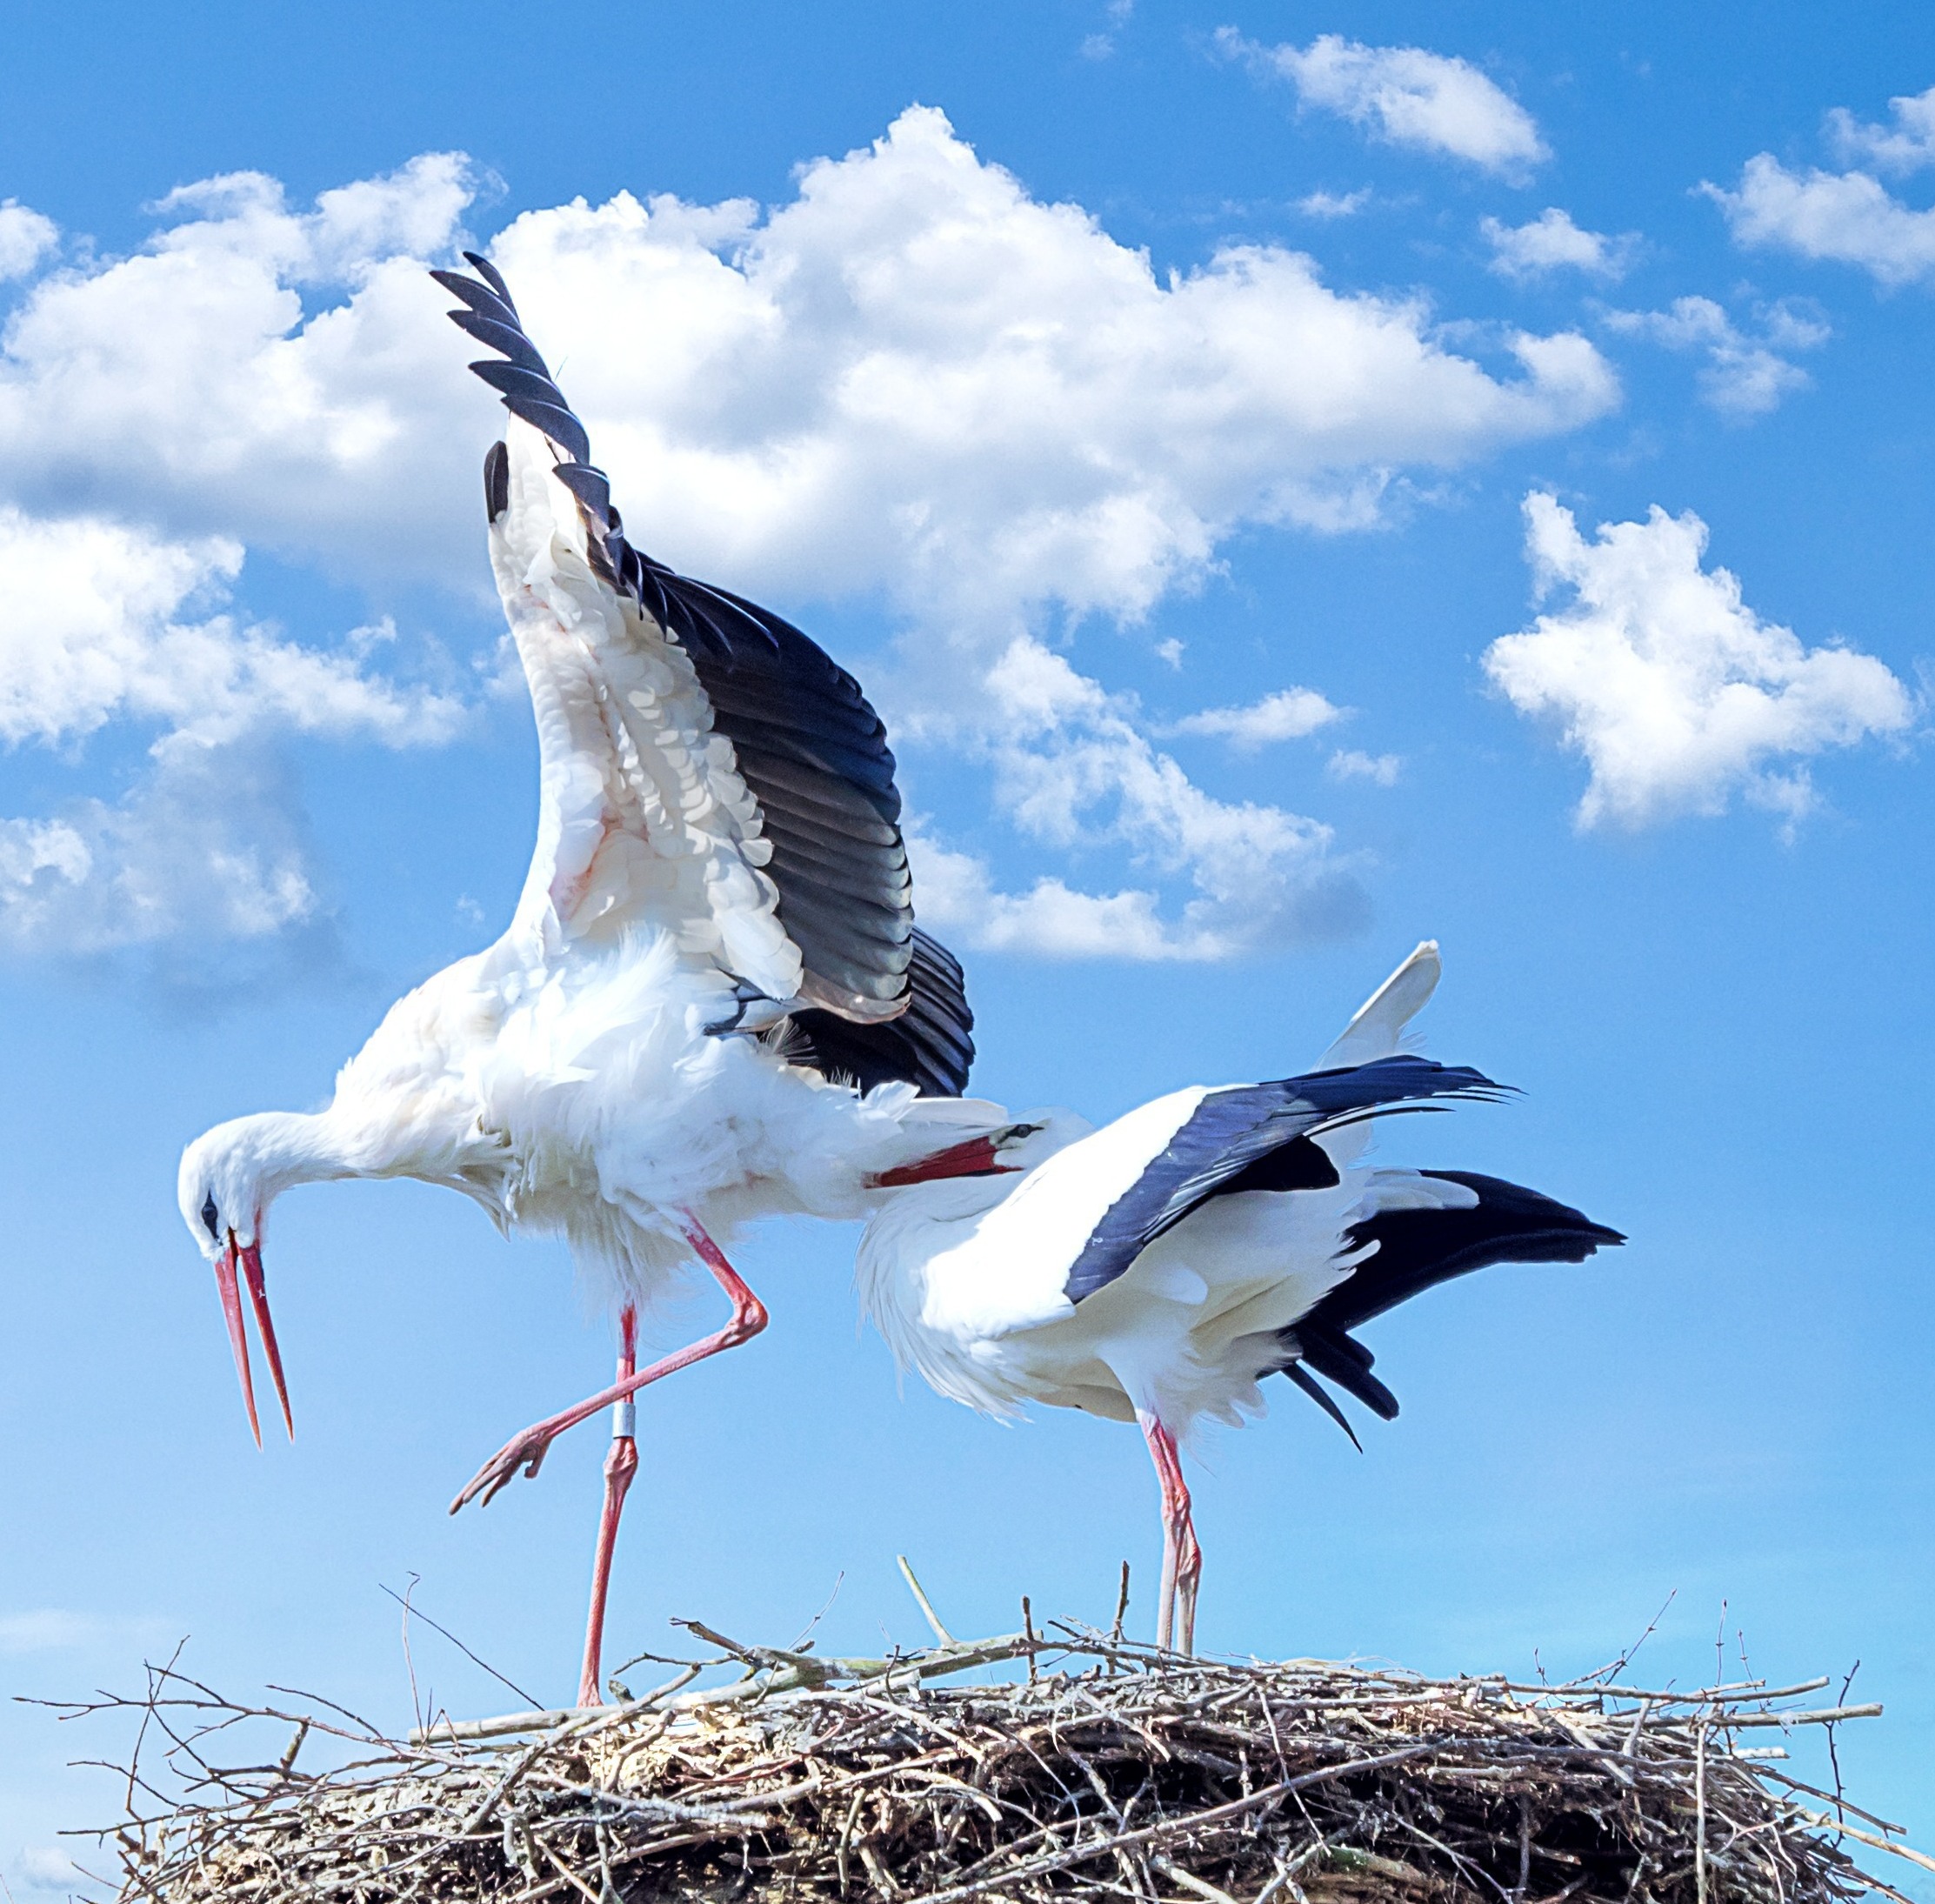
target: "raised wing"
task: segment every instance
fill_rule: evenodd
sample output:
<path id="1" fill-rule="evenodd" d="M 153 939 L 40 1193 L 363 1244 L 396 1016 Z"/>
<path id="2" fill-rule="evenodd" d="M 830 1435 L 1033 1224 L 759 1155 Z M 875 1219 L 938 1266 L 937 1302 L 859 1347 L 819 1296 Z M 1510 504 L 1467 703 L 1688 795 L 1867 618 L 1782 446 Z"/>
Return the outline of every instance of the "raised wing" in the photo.
<path id="1" fill-rule="evenodd" d="M 1209 1092 L 1093 1228 L 1067 1274 L 1063 1293 L 1077 1303 L 1123 1274 L 1144 1249 L 1213 1195 L 1249 1174 L 1258 1175 L 1271 1153 L 1288 1151 L 1293 1171 L 1318 1164 L 1297 1145 L 1349 1121 L 1404 1108 L 1430 1108 L 1423 1100 L 1446 1098 L 1482 1100 L 1499 1097 L 1502 1089 L 1478 1072 L 1413 1058 L 1393 1057 L 1351 1069 L 1312 1073 L 1280 1081 Z M 1259 1180 L 1251 1188 L 1291 1187 Z M 1336 1180 L 1324 1159 L 1322 1181 Z"/>
<path id="2" fill-rule="evenodd" d="M 736 595 L 677 574 L 628 544 L 604 475 L 590 462 L 590 440 L 524 331 L 503 277 L 477 253 L 464 254 L 478 277 L 440 271 L 431 275 L 462 302 L 452 321 L 503 356 L 470 366 L 549 446 L 551 477 L 570 499 L 591 580 L 608 595 L 645 662 L 669 650 L 681 665 L 660 692 L 647 682 L 649 734 L 612 735 L 625 774 L 657 781 L 658 805 L 690 834 L 695 812 L 710 815 L 710 839 L 670 841 L 644 883 L 675 884 L 688 872 L 671 864 L 724 844 L 704 878 L 727 967 L 777 999 L 796 996 L 842 1020 L 869 1025 L 897 1019 L 909 1009 L 916 952 L 911 879 L 901 830 L 894 761 L 880 720 L 853 679 L 797 627 Z M 510 452 L 500 444 L 485 464 L 487 504 L 494 524 L 519 502 L 523 484 Z M 562 865 L 559 904 L 579 909 L 594 889 L 622 916 L 629 901 L 598 883 L 588 859 L 584 873 Z M 941 1046 L 965 1038 L 964 1000 L 955 1012 L 940 984 L 926 1059 L 939 1066 Z M 607 796 L 593 854 L 651 818 L 652 798 L 637 804 L 641 818 Z M 764 897 L 796 959 L 760 957 L 758 905 L 747 900 Z M 634 729 L 630 691 L 603 695 L 602 720 Z M 731 964 L 735 934 L 758 970 Z M 795 992 L 775 990 L 786 966 L 794 966 Z M 668 764 L 643 758 L 653 749 L 666 752 Z M 683 668 L 697 692 L 680 693 Z"/>

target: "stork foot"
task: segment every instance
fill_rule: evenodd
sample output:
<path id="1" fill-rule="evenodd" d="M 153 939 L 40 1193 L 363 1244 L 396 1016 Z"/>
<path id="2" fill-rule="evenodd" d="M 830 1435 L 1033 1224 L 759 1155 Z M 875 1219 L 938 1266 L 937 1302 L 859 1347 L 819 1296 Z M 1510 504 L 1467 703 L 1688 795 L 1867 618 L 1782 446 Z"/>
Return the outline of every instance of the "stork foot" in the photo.
<path id="1" fill-rule="evenodd" d="M 551 1445 L 562 1429 L 548 1422 L 533 1426 L 512 1439 L 480 1468 L 451 1504 L 449 1512 L 454 1514 L 481 1495 L 481 1504 L 486 1505 L 522 1471 L 526 1479 L 536 1477 Z"/>

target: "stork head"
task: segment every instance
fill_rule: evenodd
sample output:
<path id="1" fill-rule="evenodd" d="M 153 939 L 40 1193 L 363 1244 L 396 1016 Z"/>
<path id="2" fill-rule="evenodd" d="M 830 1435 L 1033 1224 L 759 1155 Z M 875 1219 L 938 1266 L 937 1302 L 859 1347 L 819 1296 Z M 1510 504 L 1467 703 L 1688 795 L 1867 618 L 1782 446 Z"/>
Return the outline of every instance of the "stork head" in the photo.
<path id="1" fill-rule="evenodd" d="M 268 1305 L 261 1254 L 261 1233 L 266 1208 L 288 1179 L 276 1140 L 287 1119 L 271 1116 L 241 1119 L 217 1126 L 189 1146 L 183 1157 L 178 1180 L 178 1199 L 183 1216 L 199 1248 L 213 1266 L 250 1423 L 259 1447 L 261 1437 L 241 1306 L 240 1280 L 245 1279 L 264 1352 L 289 1433 L 294 1431 L 280 1353 Z"/>

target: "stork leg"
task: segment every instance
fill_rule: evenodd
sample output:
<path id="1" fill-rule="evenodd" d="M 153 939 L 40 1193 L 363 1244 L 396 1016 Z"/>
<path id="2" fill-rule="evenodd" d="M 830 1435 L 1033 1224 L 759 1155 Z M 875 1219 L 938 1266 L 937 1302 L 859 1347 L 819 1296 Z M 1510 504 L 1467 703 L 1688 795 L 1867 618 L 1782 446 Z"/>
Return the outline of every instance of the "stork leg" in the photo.
<path id="1" fill-rule="evenodd" d="M 623 1376 L 617 1383 L 568 1409 L 521 1432 L 483 1466 L 450 1505 L 452 1514 L 479 1496 L 485 1505 L 522 1470 L 528 1478 L 536 1475 L 552 1440 L 607 1406 L 624 1401 L 639 1389 L 706 1358 L 744 1343 L 766 1327 L 769 1313 L 697 1222 L 688 1214 L 684 1221 L 687 1240 L 732 1303 L 732 1315 L 720 1330 L 642 1370 Z"/>
<path id="2" fill-rule="evenodd" d="M 577 1704 L 582 1707 L 601 1704 L 600 1674 L 603 1634 L 611 1564 L 623 1505 L 638 1465 L 635 1435 L 636 1404 L 630 1397 L 613 1405 L 613 1439 L 604 1467 L 604 1494 L 594 1563 L 594 1571 Z M 637 1313 L 634 1304 L 626 1303 L 620 1318 L 621 1343 L 617 1372 L 619 1385 L 636 1373 Z"/>
<path id="3" fill-rule="evenodd" d="M 1201 1550 L 1193 1528 L 1191 1498 L 1183 1473 L 1180 1454 L 1172 1433 L 1152 1412 L 1138 1410 L 1138 1417 L 1156 1468 L 1160 1486 L 1164 1544 L 1159 1602 L 1158 1645 L 1167 1651 L 1174 1640 L 1178 1599 L 1181 1614 L 1181 1651 L 1192 1653 L 1195 1611 L 1202 1566 Z"/>

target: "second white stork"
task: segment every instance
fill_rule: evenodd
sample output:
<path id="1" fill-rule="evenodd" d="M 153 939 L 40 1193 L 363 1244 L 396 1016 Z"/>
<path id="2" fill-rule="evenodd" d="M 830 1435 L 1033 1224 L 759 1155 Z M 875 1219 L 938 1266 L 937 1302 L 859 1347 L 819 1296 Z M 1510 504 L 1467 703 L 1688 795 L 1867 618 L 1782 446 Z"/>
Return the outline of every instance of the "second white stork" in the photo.
<path id="1" fill-rule="evenodd" d="M 1361 1161 L 1372 1119 L 1503 1093 L 1482 1074 L 1401 1053 L 1401 1032 L 1437 983 L 1438 948 L 1424 944 L 1365 1005 L 1313 1072 L 1264 1084 L 1187 1088 L 1148 1103 L 1097 1132 L 1064 1112 L 1047 1115 L 1003 1158 L 1027 1172 L 929 1182 L 901 1190 L 868 1222 L 858 1259 L 861 1302 L 897 1356 L 942 1393 L 993 1416 L 1013 1419 L 1030 1403 L 1076 1408 L 1140 1426 L 1158 1475 L 1164 1537 L 1157 1643 L 1171 1646 L 1180 1602 L 1180 1642 L 1191 1649 L 1201 1559 L 1180 1453 L 1207 1421 L 1233 1425 L 1263 1411 L 1262 1379 L 1283 1373 L 1357 1440 L 1323 1377 L 1389 1420 L 1398 1407 L 1352 1330 L 1428 1287 L 1499 1261 L 1579 1262 L 1621 1235 L 1537 1193 L 1478 1173 L 1369 1167 Z"/>
<path id="2" fill-rule="evenodd" d="M 615 1415 L 579 1700 L 597 1703 L 604 1600 L 618 1515 L 637 1462 L 631 1397 L 648 1382 L 750 1339 L 767 1316 L 723 1250 L 749 1219 L 791 1212 L 839 1218 L 864 1213 L 875 1182 L 989 1165 L 1003 1112 L 961 1098 L 974 1047 L 958 964 L 915 928 L 892 758 L 879 719 L 851 677 L 780 617 L 644 557 L 628 543 L 586 435 L 524 331 L 504 279 L 481 256 L 465 254 L 477 275 L 433 274 L 461 302 L 453 320 L 500 355 L 471 367 L 502 393 L 510 420 L 484 463 L 490 556 L 536 711 L 541 756 L 537 848 L 512 921 L 497 943 L 437 974 L 392 1006 L 317 1113 L 263 1112 L 217 1126 L 187 1148 L 178 1179 L 183 1217 L 215 1268 L 244 1399 L 259 1443 L 238 1277 L 245 1285 L 286 1423 L 290 1411 L 261 1265 L 264 1224 L 273 1199 L 296 1184 L 327 1179 L 409 1177 L 450 1186 L 476 1201 L 504 1232 L 559 1235 L 620 1312 L 622 1347 L 616 1383 L 514 1437 L 462 1491 L 451 1510 L 537 1470 L 554 1437 L 609 1405 Z M 732 1306 L 723 1328 L 641 1371 L 635 1364 L 635 1304 L 697 1259 Z"/>

